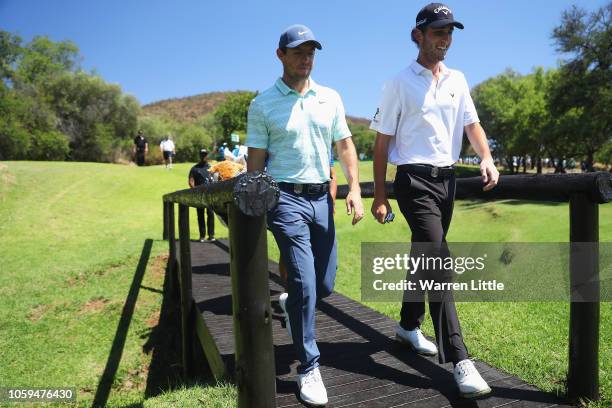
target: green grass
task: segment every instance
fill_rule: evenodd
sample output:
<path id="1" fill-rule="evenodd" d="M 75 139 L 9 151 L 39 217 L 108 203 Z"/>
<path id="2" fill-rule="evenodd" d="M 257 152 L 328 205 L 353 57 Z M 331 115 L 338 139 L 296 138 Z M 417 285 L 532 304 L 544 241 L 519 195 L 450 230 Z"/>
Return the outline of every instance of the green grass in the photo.
<path id="1" fill-rule="evenodd" d="M 153 239 L 149 264 L 143 280 L 108 405 L 117 406 L 141 402 L 151 355 L 143 350 L 156 321 L 163 296 L 155 291 L 162 288 L 164 262 L 157 257 L 167 252 L 167 243 L 161 240 L 162 194 L 187 187 L 188 164 L 180 164 L 169 172 L 158 166 L 142 168 L 104 164 L 80 163 L 0 162 L 0 230 L 0 351 L 0 387 L 24 386 L 69 386 L 78 388 L 78 406 L 90 406 L 110 352 L 124 304 L 146 239 Z M 198 387 L 201 393 L 219 394 L 214 387 Z M 192 236 L 197 238 L 197 223 L 192 209 Z M 217 236 L 227 236 L 227 230 L 217 221 Z"/>
<path id="2" fill-rule="evenodd" d="M 77 387 L 79 406 L 91 406 L 101 375 L 104 370 L 146 239 L 153 239 L 149 261 L 138 295 L 116 376 L 107 403 L 113 407 L 136 406 L 235 406 L 235 389 L 229 385 L 194 384 L 183 387 L 167 387 L 161 395 L 146 399 L 144 391 L 152 359 L 150 344 L 162 301 L 163 269 L 167 243 L 161 240 L 162 194 L 187 187 L 188 164 L 179 164 L 170 172 L 158 166 L 142 168 L 127 166 L 85 163 L 0 162 L 0 254 L 0 387 L 27 386 Z M 472 354 L 547 390 L 561 389 L 567 365 L 568 305 L 560 303 L 461 303 L 458 307 L 468 347 Z M 568 206 L 564 204 L 547 204 L 506 201 L 491 203 L 462 201 L 457 203 L 449 238 L 453 241 L 514 242 L 568 241 Z M 354 228 L 342 210 L 343 202 L 338 203 L 337 228 L 340 245 L 340 265 L 336 289 L 359 300 L 360 241 L 409 241 L 409 229 L 401 219 L 384 226 L 377 225 L 369 214 L 370 200 L 365 200 L 366 218 Z M 600 363 L 601 390 L 608 404 L 612 393 L 612 328 L 610 303 L 603 303 L 601 312 Z M 600 206 L 600 235 L 602 241 L 612 241 L 612 205 Z M 399 312 L 399 304 L 371 303 L 373 307 L 396 319 Z M 371 180 L 371 162 L 360 163 L 361 180 Z M 278 259 L 274 241 L 270 239 L 270 257 Z M 197 237 L 195 213 L 192 209 L 192 236 Z M 217 236 L 227 236 L 227 230 L 217 223 Z M 433 333 L 428 320 L 424 330 Z"/>
<path id="3" fill-rule="evenodd" d="M 229 408 L 237 406 L 235 402 L 237 397 L 236 389 L 233 385 L 222 384 L 215 387 L 211 387 L 204 385 L 188 388 L 183 387 L 179 389 L 164 393 L 161 395 L 145 401 L 144 408 L 172 408 L 176 407 L 187 408 Z"/>

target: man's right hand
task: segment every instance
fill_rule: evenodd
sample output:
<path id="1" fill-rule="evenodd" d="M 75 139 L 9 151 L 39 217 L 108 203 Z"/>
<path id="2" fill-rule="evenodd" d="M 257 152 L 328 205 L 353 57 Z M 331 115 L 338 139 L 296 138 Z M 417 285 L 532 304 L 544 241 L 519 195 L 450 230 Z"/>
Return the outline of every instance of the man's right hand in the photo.
<path id="1" fill-rule="evenodd" d="M 375 198 L 372 204 L 371 211 L 373 215 L 379 223 L 384 224 L 384 221 L 387 214 L 392 212 L 390 204 L 387 198 Z"/>

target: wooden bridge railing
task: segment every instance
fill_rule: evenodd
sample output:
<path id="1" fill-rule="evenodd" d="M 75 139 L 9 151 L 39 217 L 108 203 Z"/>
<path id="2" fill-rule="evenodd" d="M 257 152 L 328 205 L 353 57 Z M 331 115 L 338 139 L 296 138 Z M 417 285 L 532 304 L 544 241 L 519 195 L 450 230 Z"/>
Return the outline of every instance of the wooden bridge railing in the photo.
<path id="1" fill-rule="evenodd" d="M 204 321 L 196 312 L 191 293 L 191 272 L 188 207 L 202 208 L 211 205 L 229 226 L 230 244 L 230 268 L 232 279 L 235 342 L 236 346 L 236 381 L 238 388 L 240 407 L 275 407 L 275 376 L 268 283 L 267 250 L 265 211 L 277 204 L 278 190 L 274 182 L 264 174 L 249 174 L 239 178 L 194 189 L 178 191 L 164 196 L 164 238 L 170 241 L 169 271 L 177 272 L 180 292 L 183 344 L 183 367 L 187 376 L 191 371 L 190 339 L 196 331 L 210 365 L 217 379 L 225 376 L 225 369 Z M 479 177 L 457 179 L 456 199 L 508 199 L 555 202 L 570 202 L 570 243 L 599 242 L 599 204 L 612 201 L 612 174 L 603 172 L 583 174 L 503 176 L 496 188 L 488 192 L 482 192 L 482 183 Z M 567 381 L 568 398 L 575 400 L 581 398 L 599 400 L 599 370 L 598 363 L 600 302 L 585 302 L 572 299 L 570 307 L 569 362 Z M 599 299 L 599 254 L 596 246 L 590 246 L 590 251 L 570 251 L 570 287 L 590 291 L 588 299 Z M 175 203 L 179 204 L 179 241 L 180 253 L 176 254 L 174 208 Z M 373 183 L 361 183 L 362 197 L 373 198 Z M 348 191 L 347 186 L 339 186 L 337 198 L 345 198 Z M 392 183 L 386 182 L 388 198 L 394 198 Z"/>
<path id="2" fill-rule="evenodd" d="M 235 378 L 238 386 L 240 407 L 275 407 L 275 370 L 272 333 L 272 318 L 269 294 L 267 240 L 265 214 L 278 203 L 279 191 L 275 182 L 263 172 L 243 175 L 230 180 L 167 194 L 163 197 L 164 219 L 164 239 L 169 239 L 169 253 L 168 268 L 172 282 L 178 282 L 181 315 L 182 361 L 184 376 L 190 376 L 193 372 L 193 359 L 191 343 L 196 333 L 214 377 L 223 380 L 227 375 L 221 356 L 206 324 L 195 305 L 191 289 L 192 276 L 190 244 L 189 207 L 203 208 L 210 205 L 229 227 L 230 251 L 230 271 L 232 283 L 232 303 L 236 357 Z M 175 204 L 178 204 L 179 252 L 177 255 L 175 239 Z"/>

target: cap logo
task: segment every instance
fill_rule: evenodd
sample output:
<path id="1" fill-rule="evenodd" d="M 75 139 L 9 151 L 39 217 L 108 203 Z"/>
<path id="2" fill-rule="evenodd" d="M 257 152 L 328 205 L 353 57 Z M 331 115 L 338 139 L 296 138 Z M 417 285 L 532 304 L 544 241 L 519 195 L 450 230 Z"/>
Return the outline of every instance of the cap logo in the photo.
<path id="1" fill-rule="evenodd" d="M 446 6 L 442 6 L 437 8 L 436 8 L 433 10 L 435 14 L 439 14 L 437 13 L 442 12 L 446 15 L 453 12 Z"/>
<path id="2" fill-rule="evenodd" d="M 308 32 L 306 31 L 299 31 L 297 34 L 300 36 L 302 36 Z"/>
<path id="3" fill-rule="evenodd" d="M 423 24 L 427 22 L 427 18 L 425 18 L 419 21 L 417 21 L 416 25 L 418 26 Z"/>

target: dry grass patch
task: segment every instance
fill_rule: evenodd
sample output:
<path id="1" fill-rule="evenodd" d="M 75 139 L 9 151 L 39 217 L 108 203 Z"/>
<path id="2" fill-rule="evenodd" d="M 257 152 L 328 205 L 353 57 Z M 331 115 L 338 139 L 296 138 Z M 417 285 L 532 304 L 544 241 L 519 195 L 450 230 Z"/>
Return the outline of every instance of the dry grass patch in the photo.
<path id="1" fill-rule="evenodd" d="M 118 390 L 134 390 L 143 391 L 146 387 L 147 378 L 149 374 L 148 368 L 144 366 L 139 367 L 128 371 L 127 378 L 115 387 L 112 387 Z"/>
<path id="2" fill-rule="evenodd" d="M 82 306 L 77 314 L 78 315 L 97 313 L 105 309 L 107 305 L 111 304 L 110 299 L 102 297 L 98 297 L 89 300 Z"/>
<path id="3" fill-rule="evenodd" d="M 160 318 L 160 312 L 161 311 L 157 310 L 145 321 L 145 324 L 150 328 L 156 327 L 158 325 Z"/>
<path id="4" fill-rule="evenodd" d="M 168 255 L 164 254 L 157 257 L 153 259 L 149 266 L 149 272 L 148 274 L 151 279 L 153 284 L 162 289 L 163 285 L 168 261 Z"/>
<path id="5" fill-rule="evenodd" d="M 28 313 L 27 318 L 29 320 L 33 322 L 40 320 L 44 314 L 50 310 L 54 306 L 47 304 L 40 304 L 35 307 Z"/>

